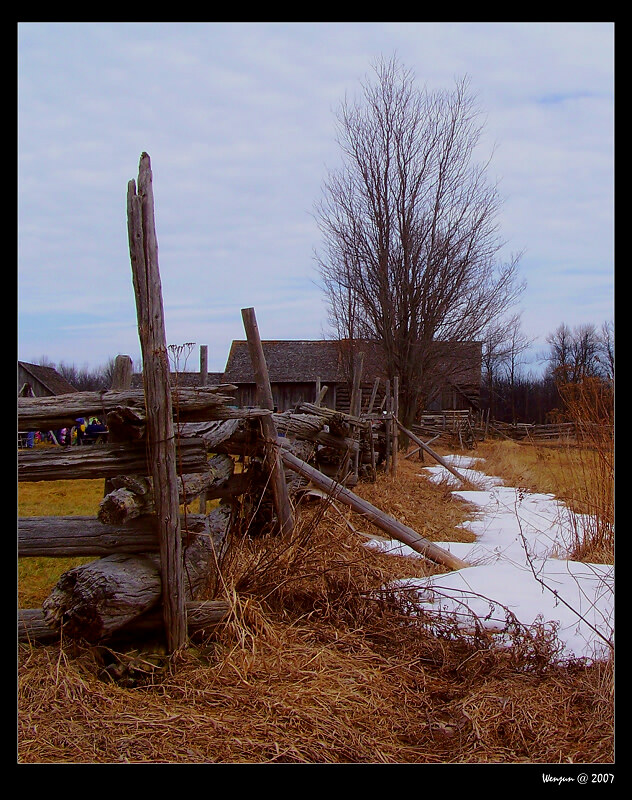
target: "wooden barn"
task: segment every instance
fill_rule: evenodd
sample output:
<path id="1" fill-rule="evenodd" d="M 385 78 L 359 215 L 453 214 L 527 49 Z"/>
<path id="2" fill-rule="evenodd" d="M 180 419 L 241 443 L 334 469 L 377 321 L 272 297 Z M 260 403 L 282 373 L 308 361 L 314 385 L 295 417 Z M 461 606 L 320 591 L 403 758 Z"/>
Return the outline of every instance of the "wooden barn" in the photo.
<path id="1" fill-rule="evenodd" d="M 322 405 L 348 413 L 350 397 L 349 343 L 329 340 L 270 340 L 261 342 L 268 367 L 274 402 L 279 412 L 291 409 L 300 401 L 313 402 L 321 388 L 328 387 Z M 480 343 L 437 343 L 433 386 L 427 405 L 428 410 L 463 409 L 478 408 L 480 400 L 482 347 Z M 237 385 L 236 403 L 239 407 L 256 406 L 256 387 L 247 343 L 244 339 L 232 342 L 222 382 Z M 380 379 L 376 401 L 378 407 L 384 394 L 386 375 L 382 366 L 378 348 L 370 343 L 362 343 L 361 349 L 364 355 L 362 377 L 362 406 L 367 407 L 376 379 Z"/>
<path id="2" fill-rule="evenodd" d="M 18 361 L 18 396 L 30 396 L 41 397 L 61 395 L 75 392 L 78 390 L 73 386 L 52 367 L 37 365 L 22 361 Z"/>

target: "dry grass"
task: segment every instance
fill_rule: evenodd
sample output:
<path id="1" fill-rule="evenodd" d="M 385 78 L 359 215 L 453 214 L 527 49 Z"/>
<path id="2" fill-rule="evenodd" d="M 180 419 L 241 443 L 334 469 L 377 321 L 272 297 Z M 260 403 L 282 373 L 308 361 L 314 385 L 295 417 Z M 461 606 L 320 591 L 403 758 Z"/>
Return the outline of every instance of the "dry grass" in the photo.
<path id="1" fill-rule="evenodd" d="M 154 640 L 138 650 L 120 652 L 64 642 L 63 646 L 20 647 L 18 756 L 21 763 L 439 763 L 608 763 L 613 761 L 612 664 L 560 663 L 553 639 L 516 630 L 513 648 L 498 649 L 484 631 L 467 640 L 450 630 L 430 630 L 422 618 L 407 615 L 401 601 L 379 591 L 392 578 L 441 570 L 421 559 L 393 559 L 367 549 L 349 526 L 374 534 L 357 516 L 324 504 L 304 505 L 295 535 L 287 542 L 271 536 L 234 542 L 222 569 L 223 583 L 209 593 L 231 599 L 234 613 L 213 638 L 193 643 L 187 650 L 168 659 Z M 456 526 L 466 509 L 452 500 L 447 489 L 419 479 L 419 465 L 404 461 L 396 478 L 358 486 L 359 493 L 432 539 L 443 540 L 464 535 Z"/>
<path id="2" fill-rule="evenodd" d="M 575 560 L 597 563 L 614 563 L 614 462 L 612 441 L 605 447 L 570 445 L 566 443 L 521 443 L 495 440 L 478 444 L 476 455 L 484 459 L 479 467 L 488 474 L 502 477 L 508 485 L 524 488 L 530 492 L 550 493 L 567 505 L 574 534 L 574 546 L 570 555 Z"/>
<path id="3" fill-rule="evenodd" d="M 558 412 L 559 421 L 573 423 L 579 438 L 578 443 L 572 444 L 565 442 L 518 444 L 510 442 L 492 442 L 478 447 L 485 460 L 483 468 L 489 473 L 505 478 L 510 485 L 523 487 L 530 491 L 550 492 L 565 503 L 571 512 L 569 518 L 575 537 L 571 558 L 585 562 L 614 563 L 614 384 L 591 376 L 578 382 L 558 385 L 564 408 Z"/>
<path id="4" fill-rule="evenodd" d="M 509 655 L 439 639 L 418 628 L 397 627 L 393 614 L 375 615 L 371 626 L 359 628 L 323 621 L 280 620 L 251 602 L 241 609 L 243 618 L 225 630 L 217 642 L 188 651 L 167 666 L 154 669 L 147 655 L 141 663 L 146 682 L 129 689 L 103 678 L 103 656 L 94 649 L 23 648 L 20 671 L 19 756 L 22 763 L 206 763 L 286 763 L 589 763 L 613 761 L 610 666 L 553 668 L 529 674 Z"/>
<path id="5" fill-rule="evenodd" d="M 42 516 L 95 516 L 104 490 L 104 480 L 68 480 L 25 482 L 19 484 L 18 501 L 18 513 L 19 517 Z M 18 608 L 35 608 L 40 607 L 53 588 L 62 573 L 75 566 L 90 562 L 92 558 L 51 558 L 37 557 L 18 560 Z"/>

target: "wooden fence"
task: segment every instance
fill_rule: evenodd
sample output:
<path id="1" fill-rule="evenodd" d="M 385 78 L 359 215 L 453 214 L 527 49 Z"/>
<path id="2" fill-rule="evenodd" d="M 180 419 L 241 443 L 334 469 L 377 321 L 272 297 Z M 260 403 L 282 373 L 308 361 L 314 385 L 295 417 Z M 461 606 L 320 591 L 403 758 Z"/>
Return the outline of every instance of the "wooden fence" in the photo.
<path id="1" fill-rule="evenodd" d="M 130 390 L 131 358 L 119 355 L 112 390 L 41 398 L 18 397 L 18 427 L 19 431 L 54 430 L 74 424 L 77 418 L 97 415 L 107 423 L 109 442 L 88 447 L 40 447 L 18 453 L 18 481 L 103 478 L 105 493 L 96 517 L 39 517 L 18 519 L 18 556 L 96 557 L 94 561 L 64 572 L 41 608 L 18 611 L 19 639 L 45 642 L 63 636 L 95 643 L 148 630 L 163 629 L 169 653 L 179 650 L 194 631 L 211 629 L 230 614 L 229 604 L 222 600 L 199 601 L 198 597 L 220 567 L 233 527 L 236 501 L 249 512 L 248 524 L 253 531 L 259 526 L 289 537 L 294 525 L 293 503 L 308 482 L 365 516 L 393 538 L 401 540 L 431 560 L 457 569 L 467 565 L 352 493 L 344 486 L 346 475 L 357 475 L 364 464 L 373 469 L 382 456 L 392 471 L 396 465 L 397 383 L 386 391 L 387 411 L 373 418 L 371 406 L 362 417 L 353 392 L 350 416 L 320 407 L 320 396 L 287 414 L 272 412 L 269 381 L 253 309 L 241 310 L 257 381 L 259 408 L 234 408 L 231 385 L 173 388 L 168 362 L 154 217 L 151 165 L 147 153 L 141 154 L 138 182 L 129 181 L 127 200 L 129 246 L 143 363 L 143 390 Z M 248 456 L 248 470 L 237 475 L 234 460 Z M 186 507 L 200 497 L 200 514 L 189 513 Z M 335 469 L 334 479 L 322 473 L 327 460 Z M 206 515 L 207 501 L 218 500 L 216 507 Z"/>

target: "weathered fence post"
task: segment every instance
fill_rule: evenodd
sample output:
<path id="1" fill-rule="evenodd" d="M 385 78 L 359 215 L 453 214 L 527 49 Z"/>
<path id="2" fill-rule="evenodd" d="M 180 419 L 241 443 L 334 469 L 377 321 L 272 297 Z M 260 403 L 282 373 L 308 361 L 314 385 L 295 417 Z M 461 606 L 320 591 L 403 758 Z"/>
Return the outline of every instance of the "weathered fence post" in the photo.
<path id="1" fill-rule="evenodd" d="M 275 508 L 281 534 L 290 534 L 293 529 L 293 516 L 283 466 L 277 445 L 277 431 L 272 415 L 267 415 L 260 418 L 266 444 L 266 452 L 271 472 L 271 481 Z M 273 411 L 274 406 L 267 364 L 265 358 L 257 324 L 254 308 L 242 309 L 242 317 L 246 333 L 250 355 L 254 372 L 257 391 L 257 402 L 260 407 Z"/>
<path id="2" fill-rule="evenodd" d="M 140 161 L 137 188 L 133 180 L 128 182 L 127 204 L 129 245 L 143 363 L 143 375 L 147 420 L 147 436 L 155 496 L 155 509 L 159 538 L 163 609 L 168 649 L 173 652 L 183 647 L 186 641 L 187 631 L 179 509 L 173 415 L 160 276 L 158 262 L 158 248 L 155 227 L 151 164 L 148 153 L 142 153 Z"/>
<path id="3" fill-rule="evenodd" d="M 132 376 L 132 359 L 127 355 L 118 355 L 115 360 L 111 390 L 114 391 L 124 391 L 130 389 Z"/>
<path id="4" fill-rule="evenodd" d="M 414 550 L 436 563 L 445 565 L 453 569 L 461 569 L 470 565 L 438 545 L 425 539 L 412 529 L 379 509 L 333 480 L 285 449 L 282 453 L 282 459 L 287 466 L 313 482 L 315 486 L 329 493 L 333 501 L 339 500 L 387 533 L 392 537 L 408 545 Z"/>
<path id="5" fill-rule="evenodd" d="M 206 386 L 208 382 L 208 345 L 200 345 L 200 386 Z"/>

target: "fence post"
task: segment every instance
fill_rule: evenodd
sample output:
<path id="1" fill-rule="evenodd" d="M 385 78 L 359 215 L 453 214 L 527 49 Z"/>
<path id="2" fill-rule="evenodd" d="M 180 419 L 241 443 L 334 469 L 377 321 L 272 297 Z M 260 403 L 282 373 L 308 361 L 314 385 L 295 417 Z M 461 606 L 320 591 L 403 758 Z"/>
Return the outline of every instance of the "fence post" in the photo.
<path id="1" fill-rule="evenodd" d="M 293 529 L 293 517 L 283 465 L 278 449 L 277 440 L 277 430 L 271 414 L 261 417 L 261 423 L 266 443 L 266 453 L 271 471 L 271 481 L 275 508 L 281 534 L 291 534 Z M 246 308 L 241 311 L 255 378 L 257 393 L 257 401 L 260 407 L 273 411 L 274 407 L 268 369 L 258 329 L 254 308 Z"/>
<path id="2" fill-rule="evenodd" d="M 200 345 L 200 386 L 206 386 L 208 382 L 208 345 Z"/>
<path id="3" fill-rule="evenodd" d="M 173 415 L 160 276 L 158 262 L 158 248 L 155 227 L 151 163 L 147 153 L 142 153 L 139 166 L 138 191 L 133 180 L 128 183 L 127 205 L 129 245 L 143 363 L 143 376 L 147 421 L 147 434 L 150 462 L 154 488 L 155 512 L 159 539 L 163 610 L 168 650 L 173 653 L 186 644 L 187 628 L 182 556 Z"/>

